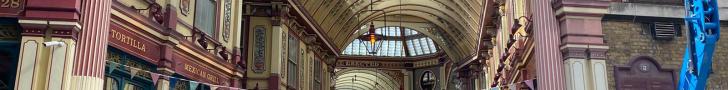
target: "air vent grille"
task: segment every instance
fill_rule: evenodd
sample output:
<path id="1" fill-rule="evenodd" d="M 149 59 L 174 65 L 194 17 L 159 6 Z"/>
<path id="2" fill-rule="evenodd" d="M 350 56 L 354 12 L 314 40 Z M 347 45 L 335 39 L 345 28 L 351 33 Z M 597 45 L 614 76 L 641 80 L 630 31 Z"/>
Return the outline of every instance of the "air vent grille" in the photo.
<path id="1" fill-rule="evenodd" d="M 653 38 L 656 40 L 672 40 L 679 32 L 678 24 L 677 24 L 670 22 L 655 22 L 650 25 L 650 29 L 652 33 Z"/>

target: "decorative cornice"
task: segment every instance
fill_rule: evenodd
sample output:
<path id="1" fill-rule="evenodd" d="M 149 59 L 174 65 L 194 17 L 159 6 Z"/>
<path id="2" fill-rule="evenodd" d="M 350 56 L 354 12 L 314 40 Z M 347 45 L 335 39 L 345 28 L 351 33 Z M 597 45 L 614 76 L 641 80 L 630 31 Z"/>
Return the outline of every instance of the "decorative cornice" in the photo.
<path id="1" fill-rule="evenodd" d="M 587 45 L 574 45 L 568 44 L 564 46 L 561 49 L 562 54 L 564 58 L 563 59 L 565 60 L 574 58 L 575 59 L 586 59 L 587 57 L 587 53 L 586 51 L 588 47 L 585 46 Z"/>
<path id="2" fill-rule="evenodd" d="M 600 17 L 605 14 L 608 13 L 609 3 L 610 2 L 602 1 L 595 1 L 597 0 L 585 1 L 565 0 L 556 0 L 553 4 L 553 8 L 555 9 L 555 13 L 554 14 L 558 17 L 556 18 L 561 18 L 565 16 L 583 16 Z"/>
<path id="3" fill-rule="evenodd" d="M 283 23 L 281 22 L 285 22 L 285 20 L 287 20 L 289 13 L 288 15 L 289 9 L 289 5 L 282 2 L 271 2 L 272 10 L 271 16 L 272 16 L 271 24 L 274 26 L 279 26 Z"/>
<path id="4" fill-rule="evenodd" d="M 438 51 L 433 54 L 427 55 L 418 56 L 408 57 L 380 57 L 372 58 L 372 56 L 341 56 L 337 57 L 337 59 L 342 60 L 360 60 L 379 61 L 418 61 L 425 60 L 433 58 L 446 57 L 445 55 L 446 55 L 444 51 Z"/>
<path id="5" fill-rule="evenodd" d="M 21 35 L 28 36 L 44 36 L 49 35 L 45 33 L 50 31 L 50 36 L 52 37 L 69 38 L 75 40 L 77 40 L 78 33 L 80 32 L 81 28 L 80 23 L 76 22 L 68 21 L 58 21 L 38 20 L 18 20 L 18 22 L 23 29 L 21 33 Z"/>
<path id="6" fill-rule="evenodd" d="M 589 54 L 589 59 L 597 59 L 606 60 L 607 58 L 607 57 L 606 53 L 609 48 L 607 47 L 609 46 L 600 46 L 590 45 L 588 51 L 587 51 Z"/>

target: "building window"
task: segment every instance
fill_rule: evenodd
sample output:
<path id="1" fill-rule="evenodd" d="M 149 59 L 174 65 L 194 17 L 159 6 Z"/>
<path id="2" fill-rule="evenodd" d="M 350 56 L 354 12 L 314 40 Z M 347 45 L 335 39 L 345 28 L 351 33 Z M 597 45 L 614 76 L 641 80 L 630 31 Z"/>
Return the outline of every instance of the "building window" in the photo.
<path id="1" fill-rule="evenodd" d="M 287 71 L 288 69 L 287 76 L 287 81 L 289 86 L 293 87 L 297 87 L 297 81 L 298 72 L 297 74 L 298 69 L 298 67 L 297 69 L 298 64 L 297 62 L 299 58 L 298 57 L 301 53 L 299 50 L 299 40 L 293 37 L 288 37 L 288 58 L 288 62 Z"/>
<path id="2" fill-rule="evenodd" d="M 197 0 L 196 4 L 195 19 L 194 23 L 194 27 L 196 27 L 203 32 L 208 35 L 213 36 L 217 34 L 214 34 L 216 13 L 216 2 L 213 0 Z"/>
<path id="3" fill-rule="evenodd" d="M 131 83 L 126 83 L 124 87 L 124 90 L 143 90 L 142 87 L 139 86 Z"/>
<path id="4" fill-rule="evenodd" d="M 198 90 L 196 89 L 188 89 L 192 87 L 187 86 L 190 84 L 187 82 L 186 82 L 178 80 L 175 84 L 174 90 Z M 202 86 L 201 84 L 200 86 Z M 199 86 L 198 87 L 199 89 Z"/>
<path id="5" fill-rule="evenodd" d="M 321 61 L 317 59 L 318 60 L 314 60 L 314 70 L 313 68 L 314 72 L 314 80 L 312 81 L 313 83 L 312 90 L 322 90 L 321 85 L 322 81 L 322 77 L 323 69 L 322 71 Z"/>
<path id="6" fill-rule="evenodd" d="M 118 86 L 117 82 L 119 82 L 115 79 L 110 77 L 105 77 L 104 90 L 118 90 L 118 89 L 117 85 Z"/>

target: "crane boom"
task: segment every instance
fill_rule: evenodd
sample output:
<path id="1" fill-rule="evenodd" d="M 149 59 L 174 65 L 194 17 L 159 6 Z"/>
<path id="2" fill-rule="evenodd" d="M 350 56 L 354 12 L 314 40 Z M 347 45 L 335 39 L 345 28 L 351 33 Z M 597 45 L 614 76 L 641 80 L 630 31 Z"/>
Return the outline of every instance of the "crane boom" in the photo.
<path id="1" fill-rule="evenodd" d="M 681 90 L 704 90 L 709 76 L 712 72 L 712 59 L 715 47 L 715 45 L 719 38 L 720 24 L 717 2 L 717 0 L 685 0 L 685 7 L 686 11 L 685 22 L 689 30 L 688 41 L 680 73 L 678 88 Z"/>

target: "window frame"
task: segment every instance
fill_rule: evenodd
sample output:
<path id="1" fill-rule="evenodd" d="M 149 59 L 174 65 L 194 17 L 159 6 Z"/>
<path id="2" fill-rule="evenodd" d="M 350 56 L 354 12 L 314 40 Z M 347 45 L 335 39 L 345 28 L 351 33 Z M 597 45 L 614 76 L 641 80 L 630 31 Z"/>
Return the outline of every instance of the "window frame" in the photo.
<path id="1" fill-rule="evenodd" d="M 288 44 L 286 45 L 288 48 L 288 55 L 286 59 L 287 63 L 286 62 L 287 76 L 287 82 L 290 87 L 297 87 L 299 86 L 298 79 L 299 74 L 298 71 L 300 64 L 299 65 L 300 58 L 302 55 L 303 54 L 300 49 L 300 41 L 297 37 L 293 37 L 293 35 L 290 35 L 287 40 Z"/>
<path id="2" fill-rule="evenodd" d="M 214 16 L 211 20 L 211 24 L 212 31 L 211 29 L 210 33 L 206 33 L 205 31 L 200 29 L 201 27 L 194 26 L 198 24 L 198 16 L 199 11 L 201 11 L 199 7 L 200 1 L 205 1 L 203 0 L 196 0 L 195 3 L 195 11 L 193 19 L 193 28 L 197 28 L 201 33 L 209 38 L 211 38 L 214 40 L 218 40 L 220 32 L 218 31 L 220 27 L 219 28 L 220 16 L 220 7 L 222 3 L 222 1 L 218 0 L 206 0 L 209 1 L 211 3 L 212 7 L 211 9 L 213 9 L 212 16 Z"/>

